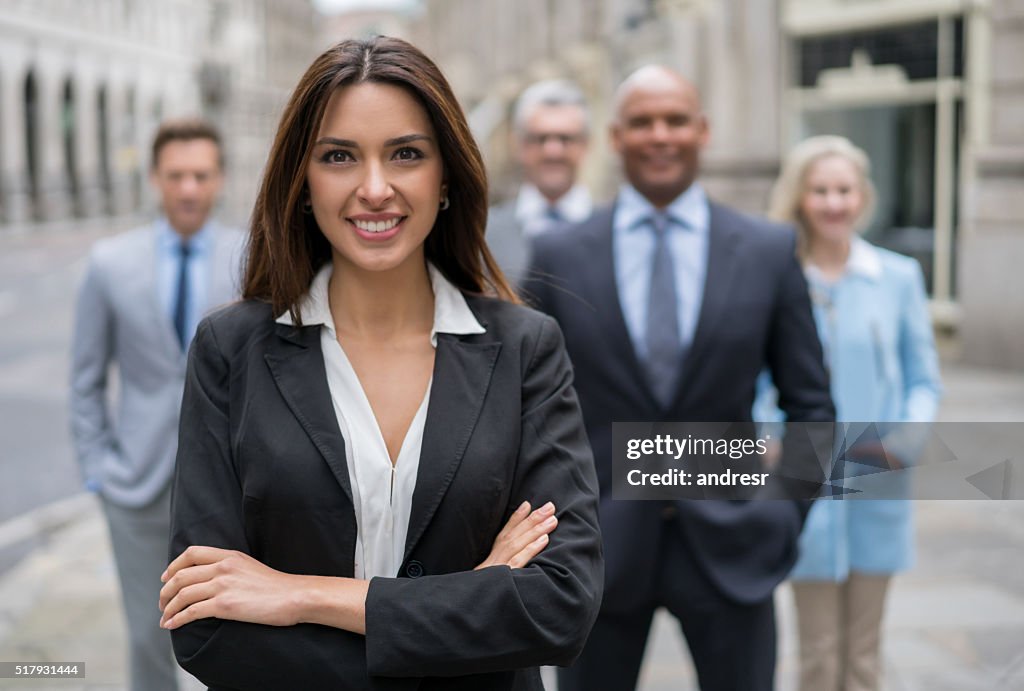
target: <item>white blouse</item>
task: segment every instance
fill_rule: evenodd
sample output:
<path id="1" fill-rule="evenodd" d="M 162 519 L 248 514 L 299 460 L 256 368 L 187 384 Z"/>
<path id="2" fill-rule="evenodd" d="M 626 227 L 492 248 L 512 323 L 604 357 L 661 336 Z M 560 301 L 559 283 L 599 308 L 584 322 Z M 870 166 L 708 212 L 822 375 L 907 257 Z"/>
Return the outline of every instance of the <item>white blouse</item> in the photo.
<path id="1" fill-rule="evenodd" d="M 395 463 L 391 462 L 384 439 L 367 397 L 351 364 L 339 342 L 329 307 L 328 288 L 333 266 L 327 264 L 316 276 L 298 308 L 305 326 L 321 324 L 321 344 L 332 402 L 344 443 L 357 524 L 354 577 L 362 579 L 396 576 L 403 560 L 413 497 L 417 476 L 432 378 L 407 432 Z M 485 332 L 469 308 L 462 293 L 432 265 L 427 264 L 435 299 L 431 344 L 437 346 L 437 333 L 465 334 Z M 293 324 L 287 311 L 276 320 L 280 323 Z"/>

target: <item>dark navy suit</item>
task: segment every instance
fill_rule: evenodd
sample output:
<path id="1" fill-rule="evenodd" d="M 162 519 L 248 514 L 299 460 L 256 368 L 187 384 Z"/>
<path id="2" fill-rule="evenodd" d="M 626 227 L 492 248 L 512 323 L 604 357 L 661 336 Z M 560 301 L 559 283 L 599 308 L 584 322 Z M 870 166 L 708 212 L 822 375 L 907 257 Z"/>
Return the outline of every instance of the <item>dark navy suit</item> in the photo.
<path id="1" fill-rule="evenodd" d="M 695 332 L 682 367 L 679 386 L 669 407 L 660 405 L 651 391 L 630 339 L 618 296 L 614 267 L 611 208 L 598 211 L 589 220 L 564 232 L 538 237 L 524 296 L 560 322 L 576 375 L 575 382 L 596 464 L 601 492 L 600 512 L 606 563 L 605 595 L 598 623 L 579 662 L 560 676 L 560 689 L 633 689 L 652 615 L 657 606 L 666 606 L 680 619 L 704 689 L 771 689 L 775 654 L 775 631 L 771 595 L 795 562 L 798 536 L 809 504 L 795 500 L 732 502 L 718 500 L 618 501 L 611 499 L 612 421 L 750 421 L 758 373 L 767 366 L 778 385 L 781 406 L 791 421 L 831 421 L 835 416 L 803 274 L 796 258 L 793 229 L 753 219 L 711 202 L 706 279 Z"/>

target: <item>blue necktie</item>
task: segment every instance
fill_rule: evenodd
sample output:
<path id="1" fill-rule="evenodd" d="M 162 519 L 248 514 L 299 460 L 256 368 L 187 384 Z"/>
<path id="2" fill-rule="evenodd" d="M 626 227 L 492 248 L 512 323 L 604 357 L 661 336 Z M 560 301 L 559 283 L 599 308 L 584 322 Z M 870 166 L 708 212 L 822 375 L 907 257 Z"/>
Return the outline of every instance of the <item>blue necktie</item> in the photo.
<path id="1" fill-rule="evenodd" d="M 669 220 L 664 214 L 656 214 L 649 220 L 655 234 L 655 244 L 651 267 L 651 277 L 645 338 L 647 349 L 646 369 L 650 387 L 656 398 L 663 407 L 670 406 L 677 386 L 683 353 L 680 333 L 674 262 L 668 243 L 668 228 Z"/>
<path id="2" fill-rule="evenodd" d="M 188 240 L 183 240 L 179 246 L 179 270 L 176 296 L 173 311 L 173 323 L 180 345 L 183 351 L 187 340 L 186 329 L 189 297 L 188 282 L 188 263 L 191 251 Z"/>

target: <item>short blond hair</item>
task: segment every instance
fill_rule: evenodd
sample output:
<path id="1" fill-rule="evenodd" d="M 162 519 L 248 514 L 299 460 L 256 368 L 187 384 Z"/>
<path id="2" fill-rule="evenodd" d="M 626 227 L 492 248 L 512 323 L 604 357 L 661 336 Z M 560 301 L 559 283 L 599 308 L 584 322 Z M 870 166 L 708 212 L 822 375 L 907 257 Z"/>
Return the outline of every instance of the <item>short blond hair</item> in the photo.
<path id="1" fill-rule="evenodd" d="M 813 164 L 824 158 L 838 156 L 850 162 L 857 172 L 864 200 L 864 207 L 853 225 L 859 233 L 866 228 L 875 212 L 877 194 L 870 177 L 870 161 L 865 151 L 855 145 L 843 136 L 823 135 L 808 138 L 796 145 L 784 160 L 779 177 L 774 184 L 771 194 L 768 214 L 772 219 L 793 224 L 798 232 L 798 252 L 802 257 L 806 249 L 808 230 L 800 212 L 806 175 Z"/>

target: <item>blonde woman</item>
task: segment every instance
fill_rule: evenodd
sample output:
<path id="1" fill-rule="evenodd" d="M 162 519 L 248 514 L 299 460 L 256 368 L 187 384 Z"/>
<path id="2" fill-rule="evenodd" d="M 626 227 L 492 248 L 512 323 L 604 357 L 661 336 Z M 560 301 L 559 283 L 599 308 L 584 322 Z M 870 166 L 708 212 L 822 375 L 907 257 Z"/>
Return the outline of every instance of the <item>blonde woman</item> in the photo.
<path id="1" fill-rule="evenodd" d="M 869 244 L 858 233 L 869 224 L 876 203 L 867 154 L 843 137 L 819 136 L 800 142 L 788 156 L 772 193 L 770 216 L 794 224 L 799 234 L 798 250 L 805 272 L 828 368 L 838 421 L 858 422 L 929 422 L 934 418 L 940 398 L 939 374 L 922 273 L 917 261 Z M 906 499 L 815 502 L 801 537 L 801 556 L 791 575 L 797 605 L 801 652 L 801 691 L 867 691 L 880 688 L 880 633 L 886 594 L 892 574 L 908 567 L 912 562 L 913 536 L 911 505 Z M 887 438 L 884 459 L 894 467 L 914 462 L 913 444 L 902 446 Z M 847 464 L 847 474 L 857 473 L 857 464 Z"/>

